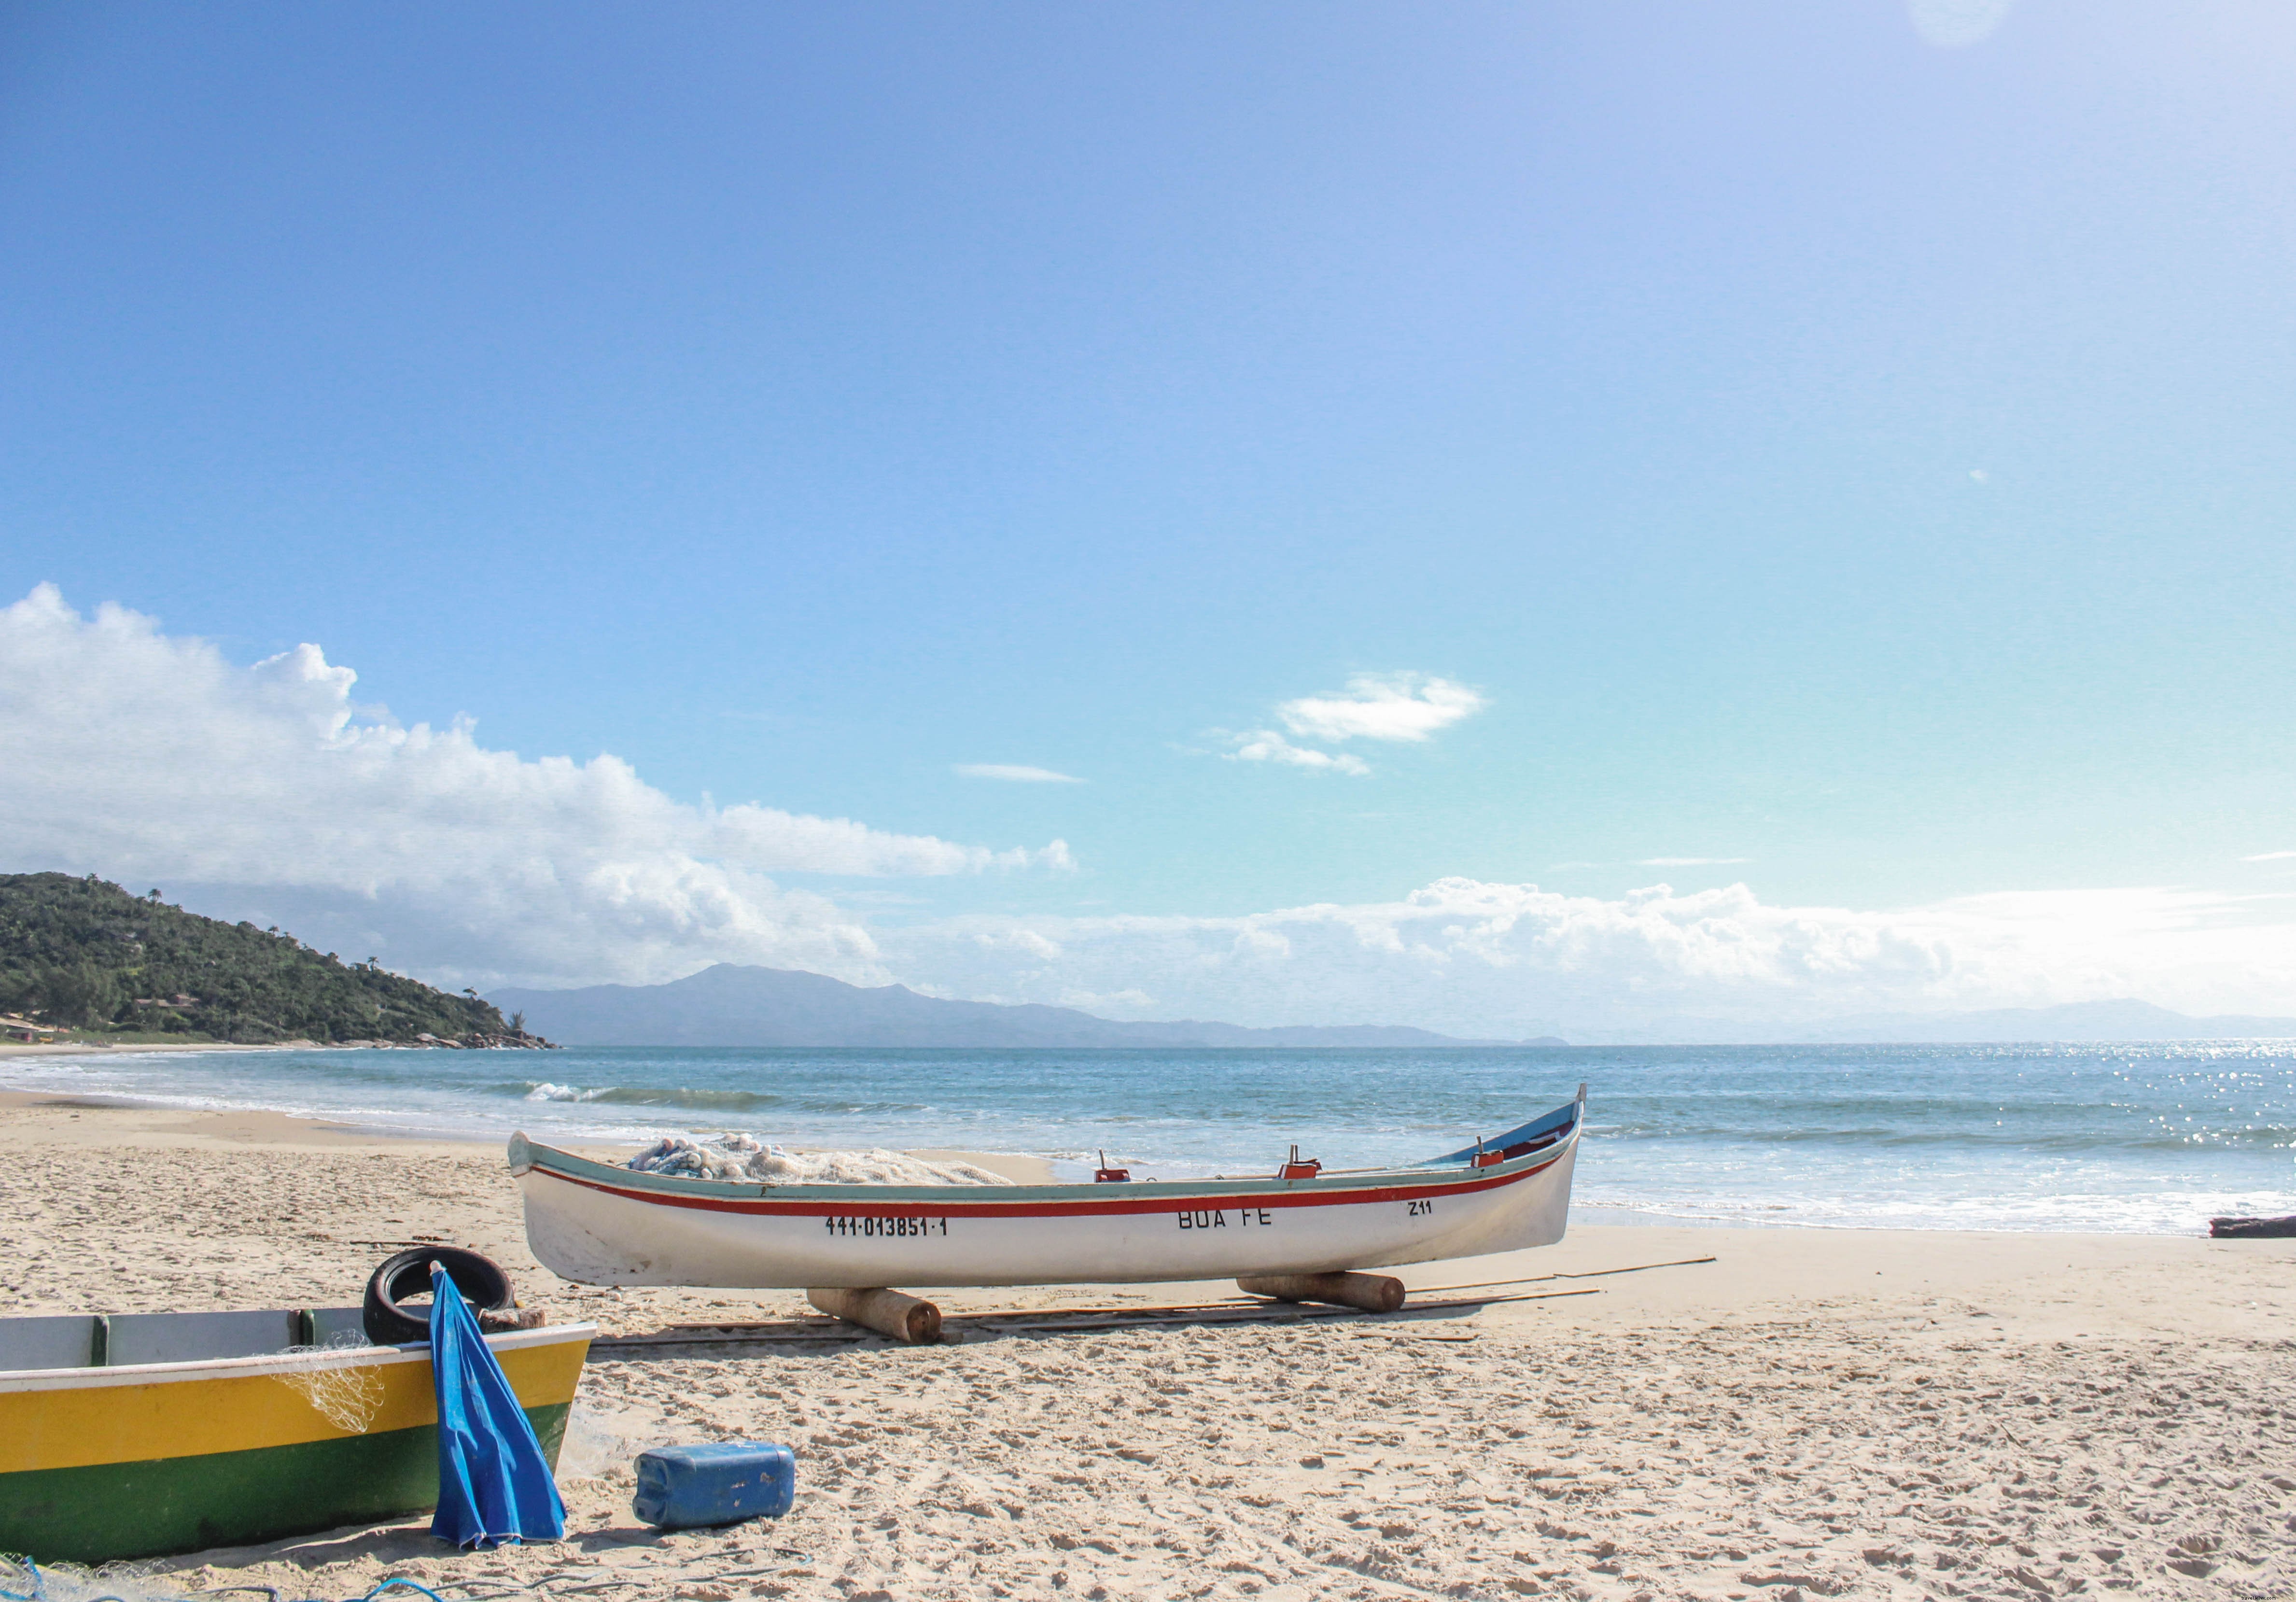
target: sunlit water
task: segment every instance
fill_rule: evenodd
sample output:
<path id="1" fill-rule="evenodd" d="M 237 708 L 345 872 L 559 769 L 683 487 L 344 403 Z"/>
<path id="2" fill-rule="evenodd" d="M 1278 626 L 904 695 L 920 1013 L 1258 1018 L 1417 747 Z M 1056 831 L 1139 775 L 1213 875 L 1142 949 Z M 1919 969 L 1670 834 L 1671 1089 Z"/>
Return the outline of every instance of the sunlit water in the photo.
<path id="1" fill-rule="evenodd" d="M 203 1106 L 268 1107 L 425 1133 L 497 1138 L 518 1128 L 545 1140 L 640 1143 L 664 1132 L 739 1130 L 791 1146 L 986 1148 L 1046 1154 L 1079 1179 L 1099 1150 L 1147 1175 L 1268 1171 L 1293 1142 L 1334 1167 L 1426 1157 L 1513 1125 L 1591 1087 L 1576 1200 L 1587 1206 L 1710 1221 L 2008 1229 L 2195 1231 L 2214 1213 L 2296 1213 L 2296 1041 L 2210 1045 L 1543 1048 L 1446 1050 L 1134 1051 L 578 1049 L 547 1053 L 352 1050 L 135 1055 L 0 1060 L 0 1085 Z"/>

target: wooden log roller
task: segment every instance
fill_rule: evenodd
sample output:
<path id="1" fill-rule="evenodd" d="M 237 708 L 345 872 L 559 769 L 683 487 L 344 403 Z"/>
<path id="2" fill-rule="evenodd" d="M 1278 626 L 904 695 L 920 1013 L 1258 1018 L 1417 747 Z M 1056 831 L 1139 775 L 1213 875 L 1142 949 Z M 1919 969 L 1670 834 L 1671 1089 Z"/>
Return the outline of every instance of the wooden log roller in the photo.
<path id="1" fill-rule="evenodd" d="M 1237 1279 L 1238 1288 L 1245 1293 L 1288 1302 L 1324 1303 L 1355 1308 L 1375 1313 L 1389 1313 L 1399 1310 L 1406 1301 L 1406 1289 L 1400 1280 L 1390 1277 L 1344 1271 L 1337 1272 L 1243 1277 Z"/>
<path id="2" fill-rule="evenodd" d="M 808 1301 L 818 1310 L 910 1344 L 935 1344 L 941 1337 L 941 1312 L 936 1304 L 889 1288 L 850 1289 L 840 1288 L 816 1288 L 807 1291 Z"/>

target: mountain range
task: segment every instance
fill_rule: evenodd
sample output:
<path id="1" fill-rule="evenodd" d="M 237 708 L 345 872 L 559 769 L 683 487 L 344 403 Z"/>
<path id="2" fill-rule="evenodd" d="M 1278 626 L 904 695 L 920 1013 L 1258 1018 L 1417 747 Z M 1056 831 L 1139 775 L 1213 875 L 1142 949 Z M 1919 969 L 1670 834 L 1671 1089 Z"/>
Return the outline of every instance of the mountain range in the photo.
<path id="1" fill-rule="evenodd" d="M 651 986 L 602 985 L 566 990 L 505 990 L 490 998 L 501 1010 L 523 1014 L 527 1027 L 568 1045 L 827 1047 L 1440 1047 L 1496 1044 L 1565 1045 L 1554 1037 L 1519 1042 L 1466 1040 L 1405 1026 L 1247 1027 L 1212 1022 L 1122 1023 L 1062 1007 L 953 1000 L 926 997 L 900 985 L 865 988 L 804 972 L 720 964 L 678 981 Z"/>
<path id="2" fill-rule="evenodd" d="M 1461 1039 L 1413 1027 L 1358 1025 L 1255 1028 L 1215 1022 L 1121 1022 L 1062 1007 L 939 999 L 898 985 L 867 988 L 804 972 L 720 964 L 678 981 L 651 986 L 603 985 L 562 990 L 505 989 L 488 998 L 504 1012 L 522 1012 L 529 1029 L 567 1044 L 604 1046 L 990 1048 L 1223 1047 L 1451 1047 L 1495 1045 L 1563 1046 L 1556 1036 L 1514 1041 Z M 1589 1031 L 1581 1043 L 1812 1043 L 2159 1042 L 2226 1039 L 2296 1038 L 2296 1018 L 2246 1015 L 2193 1017 L 2133 998 L 1943 1014 L 1879 1015 L 1783 1028 L 1721 1021 L 1684 1022 L 1662 1031 Z"/>

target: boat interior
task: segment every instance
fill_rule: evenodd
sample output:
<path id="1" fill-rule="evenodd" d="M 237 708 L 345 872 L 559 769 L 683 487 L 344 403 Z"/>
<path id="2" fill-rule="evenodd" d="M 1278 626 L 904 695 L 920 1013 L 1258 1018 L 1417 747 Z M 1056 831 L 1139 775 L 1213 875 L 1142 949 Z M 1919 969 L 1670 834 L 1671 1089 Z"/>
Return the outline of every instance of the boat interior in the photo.
<path id="1" fill-rule="evenodd" d="M 209 1360 L 276 1354 L 297 1349 L 368 1346 L 360 1307 L 260 1310 L 0 1318 L 0 1373 Z"/>
<path id="2" fill-rule="evenodd" d="M 1421 1166 L 1446 1165 L 1464 1162 L 1478 1164 L 1503 1160 L 1511 1161 L 1559 1143 L 1578 1124 L 1586 1088 L 1580 1087 L 1580 1097 L 1521 1126 L 1473 1145 L 1426 1161 Z"/>

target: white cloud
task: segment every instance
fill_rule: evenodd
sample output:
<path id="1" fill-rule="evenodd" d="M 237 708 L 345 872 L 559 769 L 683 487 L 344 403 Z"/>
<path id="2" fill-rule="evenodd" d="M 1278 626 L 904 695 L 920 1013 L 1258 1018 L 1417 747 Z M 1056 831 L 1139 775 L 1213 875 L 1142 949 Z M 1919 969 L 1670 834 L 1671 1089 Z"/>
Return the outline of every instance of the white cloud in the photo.
<path id="1" fill-rule="evenodd" d="M 1065 844 L 1000 851 L 759 806 L 686 806 L 645 784 L 618 758 L 528 760 L 480 746 L 469 725 L 406 727 L 353 701 L 354 675 L 308 645 L 249 669 L 115 606 L 83 619 L 46 586 L 0 612 L 0 868 L 95 871 L 223 915 L 285 926 L 316 943 L 452 983 L 660 982 L 718 959 L 805 968 L 864 982 L 905 982 L 927 993 L 1048 1002 L 1252 1023 L 1394 1022 L 1475 1036 L 1644 1031 L 1643 1038 L 1780 1032 L 1857 1015 L 2021 1006 L 2132 996 L 2190 1013 L 2296 1011 L 2296 899 L 2143 888 L 1973 897 L 1891 911 L 1767 904 L 1742 884 L 1680 895 L 1663 883 L 1610 900 L 1447 877 L 1396 901 L 1303 906 L 1234 916 L 969 917 L 873 927 L 851 907 L 774 877 L 800 872 L 886 879 L 1073 866 Z M 1237 758 L 1363 772 L 1360 762 L 1261 731 L 1234 738 Z"/>
<path id="2" fill-rule="evenodd" d="M 1635 866 L 1658 867 L 1742 865 L 1751 862 L 1751 859 L 1738 857 L 1719 858 L 1712 857 L 1656 857 L 1637 861 Z"/>
<path id="3" fill-rule="evenodd" d="M 1444 678 L 1419 674 L 1355 675 L 1343 693 L 1300 698 L 1278 704 L 1275 711 L 1292 735 L 1334 744 L 1358 737 L 1390 742 L 1421 742 L 1488 704 L 1479 693 Z M 1241 733 L 1214 729 L 1210 735 L 1234 748 L 1225 753 L 1229 760 L 1267 762 L 1361 776 L 1373 771 L 1367 763 L 1351 753 L 1329 752 L 1299 744 L 1277 731 L 1263 728 Z"/>
<path id="4" fill-rule="evenodd" d="M 1039 767 L 1000 764 L 958 764 L 953 768 L 959 776 L 1011 782 L 1029 783 L 1076 784 L 1086 782 L 1078 777 Z"/>
<path id="5" fill-rule="evenodd" d="M 1221 736 L 1234 742 L 1235 749 L 1226 754 L 1229 760 L 1273 762 L 1314 769 L 1333 771 L 1360 776 L 1371 772 L 1367 763 L 1349 753 L 1332 753 L 1292 744 L 1279 734 L 1267 729 Z"/>
<path id="6" fill-rule="evenodd" d="M 2258 863 L 2296 859 L 2296 850 L 2277 850 L 2242 857 L 2243 863 Z"/>
<path id="7" fill-rule="evenodd" d="M 1766 904 L 1743 884 L 1681 895 L 1662 883 L 1610 900 L 1453 877 L 1390 903 L 1308 906 L 1241 916 L 960 920 L 884 933 L 887 960 L 957 992 L 1033 1001 L 1138 988 L 1155 996 L 1158 1015 L 1259 1023 L 1404 1023 L 1467 1036 L 1507 1038 L 1574 1030 L 1674 1039 L 1783 1031 L 1863 1015 L 2021 1006 L 2133 996 L 2190 1013 L 2284 1013 L 2296 989 L 2296 927 L 2284 900 L 2237 900 L 2194 891 L 2146 888 L 1973 897 L 1890 912 Z M 1058 952 L 991 963 L 980 938 L 1024 926 Z"/>
<path id="8" fill-rule="evenodd" d="M 1146 992 L 1135 989 L 1104 994 L 1082 990 L 1071 990 L 1062 993 L 1057 1002 L 1058 1006 L 1100 1014 L 1137 1014 L 1140 1010 L 1152 1006 L 1153 1000 Z"/>
<path id="9" fill-rule="evenodd" d="M 58 868 L 201 892 L 201 908 L 283 924 L 314 941 L 456 982 L 666 979 L 719 959 L 801 966 L 855 978 L 882 978 L 875 941 L 858 919 L 820 894 L 778 886 L 768 874 L 909 876 L 1074 865 L 1064 843 L 1002 852 L 752 804 L 691 807 L 648 785 L 619 758 L 529 760 L 480 745 L 470 725 L 401 727 L 382 710 L 353 702 L 355 675 L 308 644 L 247 669 L 234 666 L 206 641 L 165 636 L 151 619 L 109 604 L 85 620 L 46 584 L 0 613 L 0 849 L 10 869 Z"/>
<path id="10" fill-rule="evenodd" d="M 1293 735 L 1336 743 L 1357 737 L 1388 742 L 1419 742 L 1486 707 L 1487 700 L 1477 692 L 1442 678 L 1406 673 L 1391 675 L 1357 675 L 1351 678 L 1345 693 L 1300 698 L 1280 704 L 1276 711 Z"/>
<path id="11" fill-rule="evenodd" d="M 2012 0 L 1907 0 L 1907 12 L 1916 31 L 1926 43 L 1947 48 L 1965 47 L 1980 42 L 1997 30 L 2011 9 Z"/>
<path id="12" fill-rule="evenodd" d="M 1064 954 L 1059 945 L 1034 930 L 1019 924 L 975 930 L 970 937 L 973 943 L 984 949 L 997 952 L 1015 952 L 1037 960 L 1055 959 Z"/>

